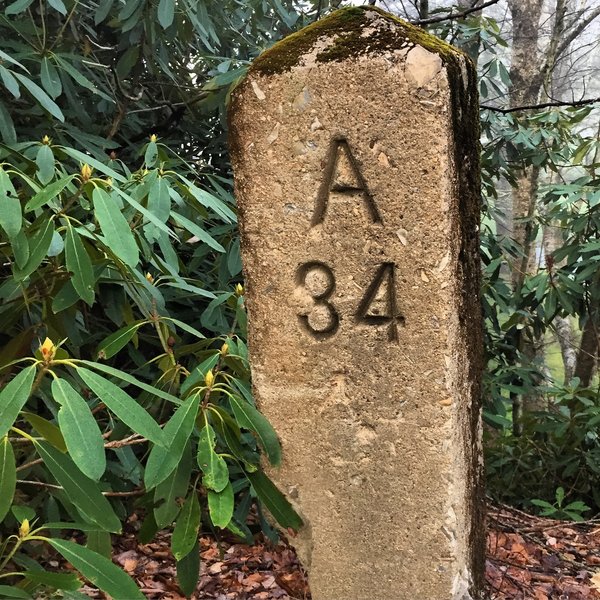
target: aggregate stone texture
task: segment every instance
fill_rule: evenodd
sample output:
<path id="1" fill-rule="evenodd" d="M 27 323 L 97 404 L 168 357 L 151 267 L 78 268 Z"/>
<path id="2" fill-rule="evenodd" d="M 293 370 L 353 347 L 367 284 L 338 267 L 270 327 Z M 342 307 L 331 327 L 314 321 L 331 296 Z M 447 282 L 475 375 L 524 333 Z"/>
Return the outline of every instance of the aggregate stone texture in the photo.
<path id="1" fill-rule="evenodd" d="M 230 138 L 241 229 L 254 392 L 258 405 L 276 429 L 283 447 L 283 465 L 268 472 L 302 517 L 305 524 L 292 541 L 308 571 L 314 600 L 463 600 L 479 598 L 484 560 L 481 479 L 480 371 L 482 359 L 478 245 L 479 206 L 477 104 L 473 66 L 461 53 L 381 11 L 365 7 L 346 9 L 279 43 L 257 60 L 233 95 L 230 111 Z"/>

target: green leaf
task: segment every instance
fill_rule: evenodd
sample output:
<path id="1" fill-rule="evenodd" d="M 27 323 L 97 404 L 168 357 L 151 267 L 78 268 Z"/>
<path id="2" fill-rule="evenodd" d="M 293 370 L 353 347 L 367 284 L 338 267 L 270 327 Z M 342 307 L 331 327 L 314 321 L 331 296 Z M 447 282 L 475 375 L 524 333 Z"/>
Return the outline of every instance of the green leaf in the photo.
<path id="1" fill-rule="evenodd" d="M 21 205 L 17 194 L 8 174 L 0 166 L 0 225 L 10 239 L 14 237 L 21 231 L 22 221 Z"/>
<path id="2" fill-rule="evenodd" d="M 160 0 L 157 13 L 158 20 L 163 29 L 167 29 L 173 22 L 174 18 L 175 4 L 175 0 Z"/>
<path id="3" fill-rule="evenodd" d="M 67 11 L 65 6 L 62 0 L 47 0 L 48 4 L 63 15 L 67 15 Z"/>
<path id="4" fill-rule="evenodd" d="M 4 66 L 0 65 L 0 76 L 6 89 L 13 95 L 15 99 L 20 99 L 20 88 L 18 83 L 13 74 L 7 69 Z"/>
<path id="5" fill-rule="evenodd" d="M 54 398 L 61 406 L 58 415 L 58 422 L 70 455 L 77 466 L 83 473 L 91 479 L 97 481 L 101 478 L 106 469 L 106 460 L 102 435 L 97 423 L 87 403 L 65 379 L 54 379 L 52 383 L 52 393 Z"/>
<path id="6" fill-rule="evenodd" d="M 198 499 L 197 492 L 193 489 L 186 500 L 177 519 L 172 536 L 171 545 L 172 552 L 176 560 L 179 561 L 187 555 L 195 546 L 198 540 L 198 535 L 200 524 L 200 505 Z"/>
<path id="7" fill-rule="evenodd" d="M 14 72 L 15 76 L 30 93 L 37 102 L 49 113 L 61 122 L 64 122 L 64 115 L 58 106 L 46 93 L 42 88 L 26 77 L 19 73 Z"/>
<path id="8" fill-rule="evenodd" d="M 282 528 L 290 528 L 296 531 L 302 526 L 302 521 L 289 502 L 266 475 L 260 471 L 252 473 L 246 473 L 258 498 L 269 511 Z"/>
<path id="9" fill-rule="evenodd" d="M 20 588 L 14 586 L 0 585 L 0 598 L 8 600 L 15 599 L 20 599 L 31 600 L 32 596 L 24 590 Z"/>
<path id="10" fill-rule="evenodd" d="M 151 441 L 159 447 L 165 446 L 165 440 L 168 439 L 156 422 L 138 402 L 130 396 L 126 392 L 110 381 L 98 375 L 87 369 L 79 367 L 76 371 L 88 386 L 107 407 L 112 412 L 129 427 L 135 432 Z"/>
<path id="11" fill-rule="evenodd" d="M 196 543 L 190 552 L 183 558 L 176 563 L 178 581 L 182 592 L 188 597 L 192 596 L 196 588 L 199 579 L 200 567 L 200 552 L 199 543 L 197 540 Z"/>
<path id="12" fill-rule="evenodd" d="M 145 320 L 141 320 L 130 324 L 122 328 L 105 338 L 98 347 L 97 352 L 98 358 L 108 359 L 116 354 L 129 343 L 129 342 L 135 335 L 138 329 L 148 322 Z"/>
<path id="13" fill-rule="evenodd" d="M 176 238 L 176 237 L 172 231 L 146 208 L 130 196 L 118 188 L 114 188 L 114 191 L 124 199 L 129 204 L 145 216 L 148 220 L 162 231 L 166 233 L 170 236 Z"/>
<path id="14" fill-rule="evenodd" d="M 190 452 L 190 444 L 187 444 L 183 454 L 175 470 L 162 482 L 155 489 L 154 499 L 156 506 L 154 509 L 154 516 L 157 524 L 160 528 L 169 527 L 180 511 L 180 502 L 186 495 L 189 487 L 192 464 Z"/>
<path id="15" fill-rule="evenodd" d="M 87 252 L 79 235 L 68 221 L 67 226 L 65 245 L 65 257 L 67 269 L 72 273 L 71 281 L 80 298 L 84 300 L 89 306 L 93 305 L 95 294 L 94 289 L 95 281 L 93 269 L 91 260 Z"/>
<path id="16" fill-rule="evenodd" d="M 87 579 L 104 592 L 108 594 L 115 600 L 145 600 L 143 595 L 136 584 L 126 573 L 105 557 L 89 549 L 69 541 L 49 538 L 48 542 Z"/>
<path id="17" fill-rule="evenodd" d="M 232 485 L 229 481 L 227 485 L 221 492 L 216 492 L 210 489 L 208 491 L 208 503 L 210 518 L 213 524 L 217 527 L 224 529 L 228 526 L 233 516 L 234 508 L 234 494 Z"/>
<path id="18" fill-rule="evenodd" d="M 15 15 L 25 11 L 32 4 L 34 0 L 17 0 L 11 4 L 6 8 L 5 13 L 7 15 Z"/>
<path id="19" fill-rule="evenodd" d="M 125 184 L 128 180 L 122 175 L 118 173 L 111 168 L 89 155 L 79 151 L 73 148 L 60 146 L 60 150 L 72 158 L 78 161 L 82 164 L 87 164 L 97 170 L 117 181 Z"/>
<path id="20" fill-rule="evenodd" d="M 52 587 L 56 589 L 72 591 L 78 590 L 81 587 L 82 583 L 76 574 L 72 573 L 55 573 L 43 570 L 39 571 L 26 571 L 22 573 L 26 580 L 36 584 L 40 584 Z"/>
<path id="21" fill-rule="evenodd" d="M 81 472 L 69 456 L 61 453 L 46 442 L 35 441 L 35 446 L 49 471 L 63 488 L 69 499 L 77 508 L 83 516 L 97 525 L 100 529 L 120 534 L 121 528 L 121 523 L 109 502 L 104 496 L 96 483 Z"/>
<path id="22" fill-rule="evenodd" d="M 280 464 L 281 460 L 281 448 L 276 433 L 266 418 L 252 405 L 236 396 L 232 395 L 229 397 L 235 417 L 241 427 L 256 433 L 259 441 L 271 464 L 276 466 Z"/>
<path id="23" fill-rule="evenodd" d="M 95 25 L 98 25 L 104 21 L 110 12 L 112 7 L 114 3 L 114 0 L 103 0 L 99 3 L 94 17 L 94 21 Z"/>
<path id="24" fill-rule="evenodd" d="M 181 458 L 188 440 L 193 430 L 195 420 L 198 410 L 200 398 L 196 395 L 187 399 L 175 412 L 164 428 L 164 438 L 168 445 L 167 449 L 155 444 L 149 455 L 144 476 L 145 489 L 152 489 L 167 478 L 174 470 Z"/>
<path id="25" fill-rule="evenodd" d="M 145 391 L 154 396 L 161 398 L 178 405 L 182 404 L 181 400 L 174 396 L 155 387 L 142 382 L 127 373 L 104 364 L 85 360 L 79 360 L 78 362 L 96 370 L 106 373 L 133 385 Z"/>
<path id="26" fill-rule="evenodd" d="M 55 162 L 54 156 L 52 150 L 49 145 L 41 144 L 36 155 L 36 162 L 38 169 L 37 178 L 44 185 L 48 183 L 53 179 Z"/>
<path id="27" fill-rule="evenodd" d="M 54 199 L 57 195 L 61 193 L 66 186 L 74 179 L 75 175 L 70 175 L 63 178 L 44 187 L 31 198 L 26 204 L 24 210 L 25 212 L 29 212 L 38 209 L 48 202 Z"/>
<path id="28" fill-rule="evenodd" d="M 205 425 L 200 432 L 197 450 L 197 462 L 204 475 L 202 485 L 217 492 L 223 491 L 229 482 L 229 472 L 227 464 L 223 458 L 215 452 L 216 436 L 214 430 L 207 421 L 205 416 Z"/>
<path id="29" fill-rule="evenodd" d="M 21 230 L 17 235 L 12 238 L 11 243 L 15 261 L 13 270 L 21 268 L 25 265 L 29 257 L 29 246 L 27 236 L 22 228 Z"/>
<path id="30" fill-rule="evenodd" d="M 20 371 L 18 375 L 8 383 L 4 389 L 0 392 L 0 438 L 3 438 L 8 432 L 14 423 L 20 411 L 27 401 L 29 397 L 33 384 L 36 367 L 33 365 Z"/>
<path id="31" fill-rule="evenodd" d="M 171 215 L 176 222 L 201 241 L 219 252 L 225 252 L 223 246 L 219 243 L 209 234 L 198 225 L 185 217 L 175 212 L 171 212 Z"/>
<path id="32" fill-rule="evenodd" d="M 148 196 L 148 202 L 147 206 L 149 211 L 158 219 L 162 222 L 166 222 L 168 220 L 170 213 L 171 201 L 169 193 L 169 188 L 167 180 L 163 177 L 159 177 L 150 189 Z"/>
<path id="33" fill-rule="evenodd" d="M 47 219 L 40 229 L 37 230 L 30 240 L 29 253 L 29 257 L 25 265 L 22 269 L 14 269 L 13 273 L 16 280 L 21 281 L 33 273 L 40 265 L 47 255 L 54 233 L 54 223 L 52 219 Z"/>
<path id="34" fill-rule="evenodd" d="M 139 261 L 139 250 L 129 223 L 125 218 L 122 213 L 114 198 L 101 188 L 95 188 L 93 192 L 93 199 L 95 211 L 95 215 L 99 223 L 106 242 L 110 249 L 129 266 L 135 267 Z"/>
<path id="35" fill-rule="evenodd" d="M 16 133 L 13 121 L 9 112 L 4 103 L 0 101 L 0 135 L 2 136 L 2 140 L 7 144 L 12 144 L 16 143 Z M 1 190 L 0 192 L 0 199 L 1 197 Z"/>
<path id="36" fill-rule="evenodd" d="M 144 161 L 147 168 L 153 167 L 157 159 L 158 155 L 158 148 L 156 142 L 150 141 L 147 145 L 145 153 Z"/>
<path id="37" fill-rule="evenodd" d="M 59 74 L 55 66 L 47 56 L 42 59 L 41 68 L 41 81 L 44 88 L 53 99 L 55 99 L 61 95 L 62 91 L 62 85 Z M 53 0 L 57 2 L 61 0 Z"/>
<path id="38" fill-rule="evenodd" d="M 51 422 L 36 414 L 26 412 L 22 412 L 23 417 L 32 427 L 35 431 L 53 446 L 63 453 L 67 453 L 67 447 L 62 434 L 59 428 Z"/>
<path id="39" fill-rule="evenodd" d="M 19 505 L 13 505 L 11 508 L 11 512 L 17 521 L 21 523 L 26 519 L 31 521 L 35 518 L 36 514 L 34 509 L 29 506 Z"/>
<path id="40" fill-rule="evenodd" d="M 0 523 L 9 511 L 13 500 L 16 487 L 16 466 L 14 452 L 7 436 L 0 439 Z"/>

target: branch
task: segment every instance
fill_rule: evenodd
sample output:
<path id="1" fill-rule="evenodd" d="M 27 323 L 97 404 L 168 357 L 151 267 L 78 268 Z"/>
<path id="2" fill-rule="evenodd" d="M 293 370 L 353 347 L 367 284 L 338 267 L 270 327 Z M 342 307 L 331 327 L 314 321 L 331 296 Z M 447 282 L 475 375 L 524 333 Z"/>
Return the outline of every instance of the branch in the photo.
<path id="1" fill-rule="evenodd" d="M 410 22 L 415 25 L 424 25 L 446 21 L 447 20 L 460 19 L 472 13 L 482 10 L 487 7 L 498 3 L 500 0 L 489 0 L 478 6 L 456 13 L 451 12 L 444 16 L 433 17 L 425 19 L 421 19 Z"/>
<path id="2" fill-rule="evenodd" d="M 510 108 L 503 108 L 486 105 L 480 105 L 480 109 L 485 109 L 504 114 L 528 110 L 533 110 L 554 107 L 560 107 L 564 106 L 575 107 L 588 105 L 600 102 L 600 97 L 596 98 L 584 99 L 577 101 L 555 101 L 537 104 L 519 106 Z"/>

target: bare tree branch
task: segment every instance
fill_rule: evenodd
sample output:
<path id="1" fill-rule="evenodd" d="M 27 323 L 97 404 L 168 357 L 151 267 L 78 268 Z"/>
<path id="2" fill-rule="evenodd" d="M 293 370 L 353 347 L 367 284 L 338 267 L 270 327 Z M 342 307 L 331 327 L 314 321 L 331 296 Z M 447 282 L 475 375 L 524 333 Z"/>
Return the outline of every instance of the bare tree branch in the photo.
<path id="1" fill-rule="evenodd" d="M 448 20 L 460 19 L 472 13 L 482 10 L 487 7 L 498 3 L 500 0 L 489 0 L 478 6 L 459 12 L 453 13 L 452 11 L 446 15 L 411 21 L 412 24 L 419 25 L 424 25 L 441 22 Z"/>
<path id="2" fill-rule="evenodd" d="M 577 101 L 553 101 L 539 104 L 525 105 L 508 108 L 503 108 L 487 105 L 480 105 L 480 109 L 485 109 L 505 114 L 522 111 L 540 109 L 554 107 L 575 107 L 584 106 L 600 102 L 600 97 L 596 98 L 584 99 Z"/>

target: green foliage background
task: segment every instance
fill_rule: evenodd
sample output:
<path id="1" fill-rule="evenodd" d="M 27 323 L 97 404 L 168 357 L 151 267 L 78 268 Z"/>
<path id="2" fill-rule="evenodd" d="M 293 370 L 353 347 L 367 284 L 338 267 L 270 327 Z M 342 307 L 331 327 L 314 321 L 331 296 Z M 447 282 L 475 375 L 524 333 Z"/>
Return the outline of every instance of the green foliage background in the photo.
<path id="1" fill-rule="evenodd" d="M 142 597 L 132 581 L 109 561 L 110 538 L 133 511 L 146 515 L 138 538 L 149 541 L 158 528 L 174 526 L 173 547 L 182 591 L 191 595 L 198 573 L 197 532 L 201 526 L 225 529 L 251 542 L 253 534 L 246 517 L 257 502 L 257 521 L 267 536 L 277 536 L 262 512 L 266 509 L 283 528 L 298 529 L 300 518 L 259 468 L 259 451 L 274 465 L 281 459 L 276 434 L 254 406 L 250 390 L 239 245 L 223 118 L 231 88 L 260 51 L 330 8 L 329 3 L 286 0 L 18 0 L 0 5 L 0 440 L 0 596 L 36 597 L 50 589 L 74 599 L 81 584 L 76 574 L 45 572 L 38 541 L 45 540 L 87 578 L 116 599 Z M 482 256 L 486 326 L 485 411 L 489 492 L 501 500 L 576 519 L 600 507 L 599 403 L 597 390 L 569 381 L 544 379 L 541 365 L 523 354 L 518 338 L 539 339 L 551 331 L 557 314 L 585 322 L 600 299 L 598 260 L 600 214 L 599 141 L 587 127 L 598 114 L 589 106 L 508 113 L 482 110 L 483 175 Z M 510 285 L 510 270 L 523 253 L 513 239 L 497 235 L 499 179 L 512 183 L 528 164 L 559 176 L 539 189 L 540 211 L 528 219 L 532 234 L 549 222 L 560 224 L 564 244 L 517 291 Z M 476 40 L 482 53 L 479 63 L 481 99 L 505 98 L 511 84 L 500 30 L 494 20 L 476 16 L 433 25 L 433 32 L 469 51 Z M 512 398 L 534 391 L 549 400 L 548 411 L 525 415 L 515 436 Z M 80 545 L 63 539 L 70 531 L 80 532 Z"/>

